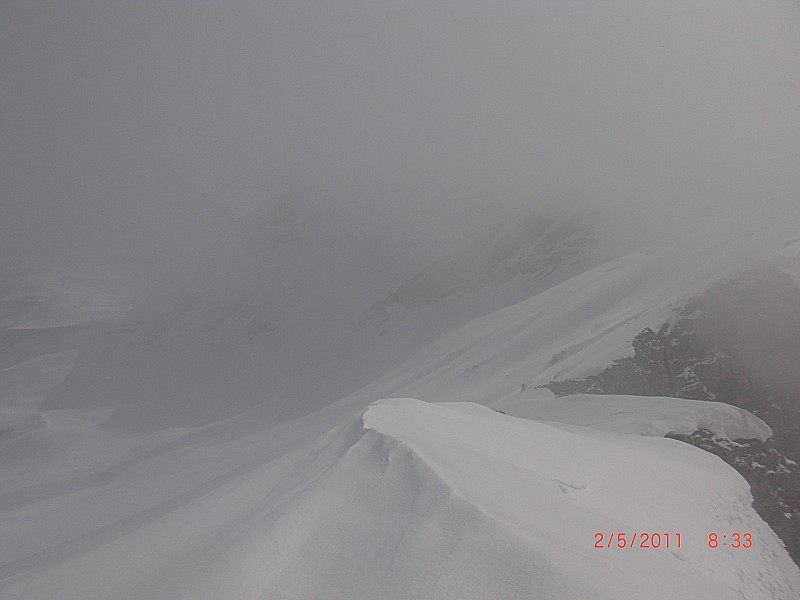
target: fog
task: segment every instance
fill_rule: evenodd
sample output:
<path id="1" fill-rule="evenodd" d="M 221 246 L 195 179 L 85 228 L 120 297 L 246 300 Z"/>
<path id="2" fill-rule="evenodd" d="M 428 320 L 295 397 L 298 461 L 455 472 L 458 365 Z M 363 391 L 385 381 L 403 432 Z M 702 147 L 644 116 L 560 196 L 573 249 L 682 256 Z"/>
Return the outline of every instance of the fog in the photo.
<path id="1" fill-rule="evenodd" d="M 533 588 L 546 597 L 642 597 L 694 589 L 693 597 L 796 598 L 800 560 L 800 9 L 793 0 L 0 0 L 0 597 L 66 599 L 304 597 L 516 597 Z M 576 566 L 592 531 L 634 531 L 659 521 L 677 536 L 677 548 L 639 573 L 609 545 L 600 562 Z M 702 551 L 708 532 L 753 532 L 749 552 Z M 671 431 L 727 462 L 671 440 L 642 438 Z M 659 396 L 562 399 L 554 392 Z M 665 496 L 672 472 L 683 483 Z"/>
<path id="2" fill-rule="evenodd" d="M 794 3 L 686 2 L 553 3 L 375 2 L 3 2 L 0 8 L 0 252 L 3 266 L 75 260 L 149 276 L 198 251 L 217 228 L 253 207 L 292 204 L 323 218 L 333 212 L 353 223 L 366 248 L 417 268 L 491 221 L 536 204 L 609 206 L 646 235 L 688 216 L 759 202 L 769 210 L 796 199 L 800 148 L 800 19 Z"/>

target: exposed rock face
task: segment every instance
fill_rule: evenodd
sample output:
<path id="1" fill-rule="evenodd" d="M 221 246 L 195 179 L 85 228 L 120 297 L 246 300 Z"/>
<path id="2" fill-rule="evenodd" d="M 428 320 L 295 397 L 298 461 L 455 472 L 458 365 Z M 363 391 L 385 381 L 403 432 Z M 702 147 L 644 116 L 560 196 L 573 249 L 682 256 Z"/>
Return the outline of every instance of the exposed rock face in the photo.
<path id="1" fill-rule="evenodd" d="M 769 524 L 786 546 L 795 562 L 800 561 L 800 528 L 798 524 L 800 520 L 800 472 L 797 462 L 788 458 L 776 448 L 773 439 L 763 442 L 756 440 L 739 440 L 732 442 L 715 437 L 709 431 L 701 430 L 688 436 L 684 435 L 670 434 L 665 437 L 681 440 L 694 445 L 720 457 L 739 471 L 750 484 L 754 501 L 753 506 L 762 518 Z"/>
<path id="2" fill-rule="evenodd" d="M 634 356 L 621 359 L 600 374 L 580 380 L 556 381 L 547 386 L 557 395 L 577 393 L 655 395 L 723 402 L 746 409 L 759 417 L 774 429 L 774 437 L 765 444 L 754 440 L 738 440 L 735 444 L 726 443 L 701 430 L 690 436 L 672 436 L 716 454 L 739 471 L 751 484 L 755 508 L 785 543 L 792 558 L 800 565 L 800 402 L 800 290 L 789 276 L 774 267 L 750 271 L 733 280 L 714 286 L 705 294 L 676 309 L 671 319 L 656 330 L 646 328 L 633 340 Z"/>

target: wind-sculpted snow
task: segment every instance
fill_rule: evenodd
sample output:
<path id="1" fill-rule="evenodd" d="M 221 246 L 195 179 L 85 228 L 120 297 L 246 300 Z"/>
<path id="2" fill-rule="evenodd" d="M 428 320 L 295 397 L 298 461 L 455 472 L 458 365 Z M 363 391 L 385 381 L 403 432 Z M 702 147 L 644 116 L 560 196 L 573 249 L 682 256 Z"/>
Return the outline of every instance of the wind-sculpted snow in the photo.
<path id="1" fill-rule="evenodd" d="M 758 220 L 736 216 L 737 222 L 694 243 L 691 230 L 670 242 L 587 271 L 520 303 L 463 325 L 427 347 L 403 365 L 358 392 L 315 412 L 316 401 L 297 402 L 295 422 L 275 414 L 284 388 L 270 378 L 270 386 L 239 385 L 231 373 L 283 371 L 287 381 L 307 379 L 315 369 L 284 349 L 297 335 L 288 327 L 247 340 L 239 334 L 246 321 L 228 316 L 218 325 L 189 306 L 153 339 L 134 347 L 99 345 L 84 360 L 86 380 L 71 378 L 77 399 L 92 388 L 101 402 L 126 406 L 156 422 L 158 431 L 135 435 L 96 425 L 105 417 L 90 401 L 82 412 L 56 398 L 33 428 L 27 425 L 0 441 L 0 598 L 59 600 L 379 598 L 797 598 L 798 571 L 775 536 L 753 511 L 747 482 L 717 458 L 674 440 L 631 435 L 692 426 L 707 427 L 729 437 L 767 435 L 759 423 L 711 405 L 711 415 L 685 404 L 638 414 L 628 404 L 596 416 L 595 428 L 549 424 L 505 416 L 465 400 L 505 410 L 509 402 L 539 403 L 537 385 L 594 374 L 628 351 L 636 333 L 664 322 L 681 302 L 753 261 L 771 258 L 797 223 L 785 218 L 775 234 L 746 236 Z M 682 548 L 594 548 L 595 533 L 650 532 L 681 534 Z M 170 424 L 193 422 L 205 399 L 217 405 L 246 406 L 244 391 L 259 399 L 260 407 L 230 420 L 190 430 L 162 429 Z M 752 532 L 754 548 L 709 550 L 706 539 L 710 532 Z M 157 386 L 182 380 L 198 395 L 180 396 L 172 414 L 154 409 L 171 404 Z M 7 377 L 46 367 L 55 379 L 67 354 L 3 373 Z M 788 266 L 800 264 L 797 245 L 780 250 Z M 281 351 L 270 364 L 254 348 L 259 345 Z M 412 396 L 449 405 L 403 400 L 369 402 L 390 396 Z M 305 329 L 309 342 L 326 349 L 315 326 Z M 114 333 L 112 338 L 142 337 L 134 330 Z M 225 371 L 216 360 L 224 354 L 235 371 Z M 317 375 L 322 381 L 338 372 L 331 366 Z"/>
<path id="2" fill-rule="evenodd" d="M 800 573 L 771 531 L 752 510 L 747 486 L 737 473 L 709 454 L 672 440 L 587 430 L 568 431 L 542 423 L 506 416 L 474 404 L 431 404 L 409 399 L 377 401 L 314 442 L 275 459 L 212 481 L 194 494 L 175 499 L 150 519 L 130 519 L 109 533 L 80 540 L 81 551 L 24 564 L 0 583 L 3 598 L 118 599 L 359 599 L 614 598 L 790 599 L 800 586 Z M 656 549 L 594 547 L 596 532 L 608 533 L 652 531 L 681 533 L 682 546 Z M 709 531 L 749 531 L 756 543 L 750 550 L 707 549 Z"/>
<path id="3" fill-rule="evenodd" d="M 700 401 L 666 397 L 651 397 L 620 395 L 601 395 L 581 394 L 537 402 L 518 398 L 499 403 L 494 407 L 512 415 L 542 421 L 551 421 L 572 425 L 588 426 L 596 429 L 661 437 L 671 434 L 689 435 L 699 430 L 707 430 L 716 436 L 727 440 L 746 439 L 757 439 L 763 442 L 772 436 L 772 429 L 760 419 L 743 409 L 719 402 Z"/>

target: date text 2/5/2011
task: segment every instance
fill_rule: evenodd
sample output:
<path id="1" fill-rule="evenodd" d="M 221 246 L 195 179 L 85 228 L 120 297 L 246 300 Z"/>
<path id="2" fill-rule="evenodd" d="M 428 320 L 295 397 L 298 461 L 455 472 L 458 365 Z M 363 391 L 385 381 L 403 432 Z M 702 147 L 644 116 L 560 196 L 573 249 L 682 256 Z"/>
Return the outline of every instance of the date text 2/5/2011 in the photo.
<path id="1" fill-rule="evenodd" d="M 598 532 L 594 534 L 595 542 L 594 547 L 598 549 L 608 549 L 615 548 L 619 549 L 630 548 L 650 549 L 667 548 L 681 548 L 681 533 L 675 533 L 672 534 L 664 532 L 618 532 L 606 533 Z"/>

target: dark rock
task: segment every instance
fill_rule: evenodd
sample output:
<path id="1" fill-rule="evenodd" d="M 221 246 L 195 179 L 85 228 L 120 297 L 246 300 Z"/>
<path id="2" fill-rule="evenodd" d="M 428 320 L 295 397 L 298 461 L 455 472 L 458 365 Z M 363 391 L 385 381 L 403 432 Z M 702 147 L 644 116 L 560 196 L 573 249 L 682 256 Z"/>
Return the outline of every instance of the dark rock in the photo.
<path id="1" fill-rule="evenodd" d="M 671 436 L 716 454 L 739 471 L 751 485 L 755 509 L 782 539 L 794 561 L 800 564 L 800 366 L 800 290 L 791 278 L 776 268 L 763 268 L 750 271 L 730 281 L 713 286 L 708 292 L 675 310 L 671 319 L 656 330 L 649 328 L 642 330 L 633 341 L 634 356 L 620 359 L 599 374 L 583 379 L 551 382 L 548 386 L 557 396 L 578 393 L 666 396 L 723 402 L 746 409 L 759 417 L 773 429 L 775 435 L 765 444 L 752 440 L 724 443 L 707 432 L 697 432 L 691 436 Z"/>

